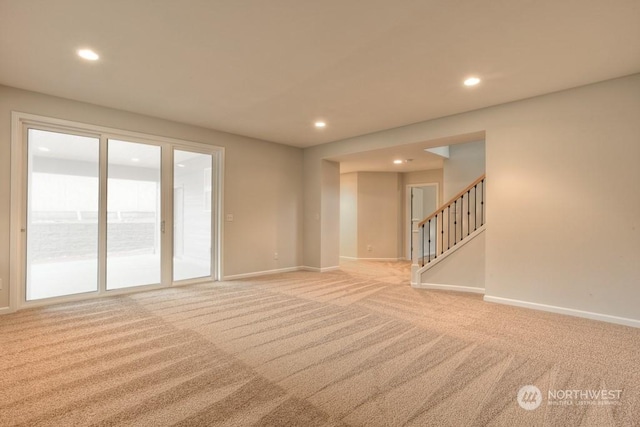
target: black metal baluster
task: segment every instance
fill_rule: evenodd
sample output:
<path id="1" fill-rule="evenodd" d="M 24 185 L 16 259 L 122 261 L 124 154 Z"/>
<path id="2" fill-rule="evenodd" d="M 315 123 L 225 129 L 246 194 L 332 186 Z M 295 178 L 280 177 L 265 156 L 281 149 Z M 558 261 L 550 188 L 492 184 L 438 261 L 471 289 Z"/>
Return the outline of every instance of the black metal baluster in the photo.
<path id="1" fill-rule="evenodd" d="M 478 217 L 477 210 L 477 183 L 474 187 L 474 231 L 477 230 L 477 215 Z"/>
<path id="2" fill-rule="evenodd" d="M 441 212 L 442 229 L 441 230 L 441 254 L 443 254 L 444 250 L 444 229 L 445 231 L 444 222 L 444 208 Z"/>
<path id="3" fill-rule="evenodd" d="M 460 224 L 461 232 L 460 234 L 461 238 L 461 242 L 464 238 L 464 234 L 463 230 L 464 224 L 464 218 L 463 214 L 464 208 L 464 193 L 463 193 L 460 199 L 461 203 L 460 212 L 460 219 L 461 219 Z"/>
<path id="4" fill-rule="evenodd" d="M 459 223 L 460 231 L 459 235 L 462 241 L 463 237 L 463 216 L 462 212 L 464 208 L 464 195 L 463 195 L 458 199 L 460 202 L 460 206 L 459 210 L 456 206 L 456 222 L 458 218 L 458 212 L 460 213 L 459 218 L 460 219 Z M 457 237 L 456 240 L 457 242 Z"/>
<path id="5" fill-rule="evenodd" d="M 420 235 L 421 243 L 421 248 L 424 248 L 424 224 L 422 224 L 421 227 L 421 237 Z M 423 268 L 425 264 L 424 259 L 424 252 L 425 251 L 421 250 L 421 265 Z"/>
<path id="6" fill-rule="evenodd" d="M 430 263 L 431 259 L 430 252 L 431 234 L 430 235 L 431 227 L 431 219 L 429 219 L 428 224 L 428 245 L 426 251 L 427 249 L 428 257 L 428 263 Z"/>
<path id="7" fill-rule="evenodd" d="M 484 197 L 485 193 L 484 184 L 485 180 L 484 179 L 480 182 L 482 183 L 482 188 L 481 211 L 481 226 L 484 225 Z"/>
<path id="8" fill-rule="evenodd" d="M 447 241 L 447 249 L 450 249 L 451 245 L 450 244 L 450 222 L 450 211 L 451 205 L 447 206 L 448 216 L 448 222 Z"/>
<path id="9" fill-rule="evenodd" d="M 455 208 L 454 209 L 454 247 L 457 243 L 457 215 L 458 211 L 457 204 L 457 199 L 454 203 Z"/>
<path id="10" fill-rule="evenodd" d="M 470 232 L 470 188 L 467 192 L 467 236 L 469 236 Z"/>
<path id="11" fill-rule="evenodd" d="M 434 216 L 435 222 L 434 234 L 435 240 L 434 249 L 434 261 L 437 257 L 437 255 L 438 243 L 437 245 L 438 237 L 438 215 L 436 214 L 435 218 Z"/>

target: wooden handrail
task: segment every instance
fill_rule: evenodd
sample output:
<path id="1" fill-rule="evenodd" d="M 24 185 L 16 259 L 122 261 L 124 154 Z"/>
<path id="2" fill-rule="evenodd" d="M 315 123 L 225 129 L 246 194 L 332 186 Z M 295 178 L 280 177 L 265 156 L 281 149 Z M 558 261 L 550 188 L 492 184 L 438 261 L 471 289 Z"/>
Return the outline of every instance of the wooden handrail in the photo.
<path id="1" fill-rule="evenodd" d="M 475 186 L 486 178 L 486 174 L 484 174 L 478 178 L 472 183 L 452 198 L 446 203 L 442 205 L 437 209 L 430 215 L 424 219 L 418 224 L 418 228 L 422 226 L 430 220 L 434 218 L 438 213 L 446 209 L 465 193 L 466 193 L 470 190 Z"/>

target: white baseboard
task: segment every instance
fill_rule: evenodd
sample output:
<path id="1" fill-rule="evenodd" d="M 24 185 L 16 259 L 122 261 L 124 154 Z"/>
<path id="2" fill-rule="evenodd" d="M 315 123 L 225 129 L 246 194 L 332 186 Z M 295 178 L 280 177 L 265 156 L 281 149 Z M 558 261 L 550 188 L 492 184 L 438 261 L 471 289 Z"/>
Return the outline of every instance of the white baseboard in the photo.
<path id="1" fill-rule="evenodd" d="M 10 307 L 1 307 L 0 310 L 0 315 L 8 314 L 13 312 L 16 310 L 14 310 Z"/>
<path id="2" fill-rule="evenodd" d="M 485 295 L 484 300 L 488 302 L 515 306 L 537 310 L 579 317 L 627 326 L 638 328 L 640 328 L 640 320 L 626 318 L 604 314 L 573 309 L 537 303 Z"/>
<path id="3" fill-rule="evenodd" d="M 233 280 L 248 278 L 281 273 L 291 272 L 298 271 L 306 269 L 305 267 L 301 267 L 293 267 L 254 272 L 241 274 L 225 276 L 223 277 L 222 281 Z"/>
<path id="4" fill-rule="evenodd" d="M 418 283 L 413 283 L 412 281 L 411 285 L 413 288 L 420 289 L 429 289 L 442 290 L 462 292 L 475 293 L 484 294 L 485 290 L 484 288 L 473 287 L 452 285 L 442 284 Z"/>
<path id="5" fill-rule="evenodd" d="M 397 261 L 404 260 L 404 258 L 358 258 L 352 257 L 340 256 L 340 259 L 350 260 L 361 261 Z"/>
<path id="6" fill-rule="evenodd" d="M 222 280 L 223 281 L 242 279 L 275 274 L 291 272 L 300 271 L 306 271 L 317 272 L 321 273 L 338 270 L 341 268 L 338 266 L 333 266 L 329 267 L 321 268 L 306 266 L 296 266 L 298 267 L 293 267 L 278 269 L 262 271 L 240 274 L 234 275 L 224 276 Z"/>
<path id="7" fill-rule="evenodd" d="M 329 267 L 321 268 L 307 266 L 303 266 L 298 269 L 305 271 L 316 272 L 322 273 L 332 271 L 338 270 L 341 268 L 338 266 L 333 266 Z"/>

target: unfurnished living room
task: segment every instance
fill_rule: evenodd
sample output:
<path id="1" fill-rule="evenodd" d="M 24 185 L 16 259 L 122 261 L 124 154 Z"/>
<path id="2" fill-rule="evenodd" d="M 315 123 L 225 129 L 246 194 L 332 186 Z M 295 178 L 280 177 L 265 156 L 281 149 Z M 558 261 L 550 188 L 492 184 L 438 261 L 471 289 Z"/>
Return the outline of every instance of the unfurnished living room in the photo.
<path id="1" fill-rule="evenodd" d="M 0 0 L 0 426 L 640 426 L 640 0 L 476 0 L 324 0 Z"/>

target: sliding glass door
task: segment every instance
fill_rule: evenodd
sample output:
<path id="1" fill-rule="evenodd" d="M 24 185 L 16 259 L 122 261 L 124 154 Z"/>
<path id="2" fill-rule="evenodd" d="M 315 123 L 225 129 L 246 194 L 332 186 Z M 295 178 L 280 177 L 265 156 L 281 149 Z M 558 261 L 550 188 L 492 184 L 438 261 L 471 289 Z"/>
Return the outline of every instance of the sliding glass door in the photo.
<path id="1" fill-rule="evenodd" d="M 173 156 L 174 160 L 173 181 L 174 185 L 173 236 L 173 280 L 178 281 L 212 276 L 212 226 L 213 222 L 212 197 L 212 172 L 213 160 L 212 155 L 182 150 L 174 150 Z"/>
<path id="2" fill-rule="evenodd" d="M 108 143 L 107 196 L 107 276 L 106 286 L 107 290 L 161 283 L 161 226 L 162 222 L 161 207 L 161 150 L 159 146 L 109 139 Z"/>
<path id="3" fill-rule="evenodd" d="M 26 277 L 26 289 L 25 296 L 27 301 L 94 291 L 98 291 L 98 237 L 99 183 L 99 138 L 62 133 L 29 129 L 27 148 L 27 187 L 26 222 L 27 226 Z"/>
<path id="4" fill-rule="evenodd" d="M 165 286 L 217 279 L 217 214 L 219 157 L 215 148 L 193 144 L 120 137 L 112 137 L 107 134 L 74 132 L 25 125 L 23 154 L 24 228 L 24 302 L 54 298 L 61 298 L 83 293 L 105 294 L 128 288 L 146 286 Z"/>

